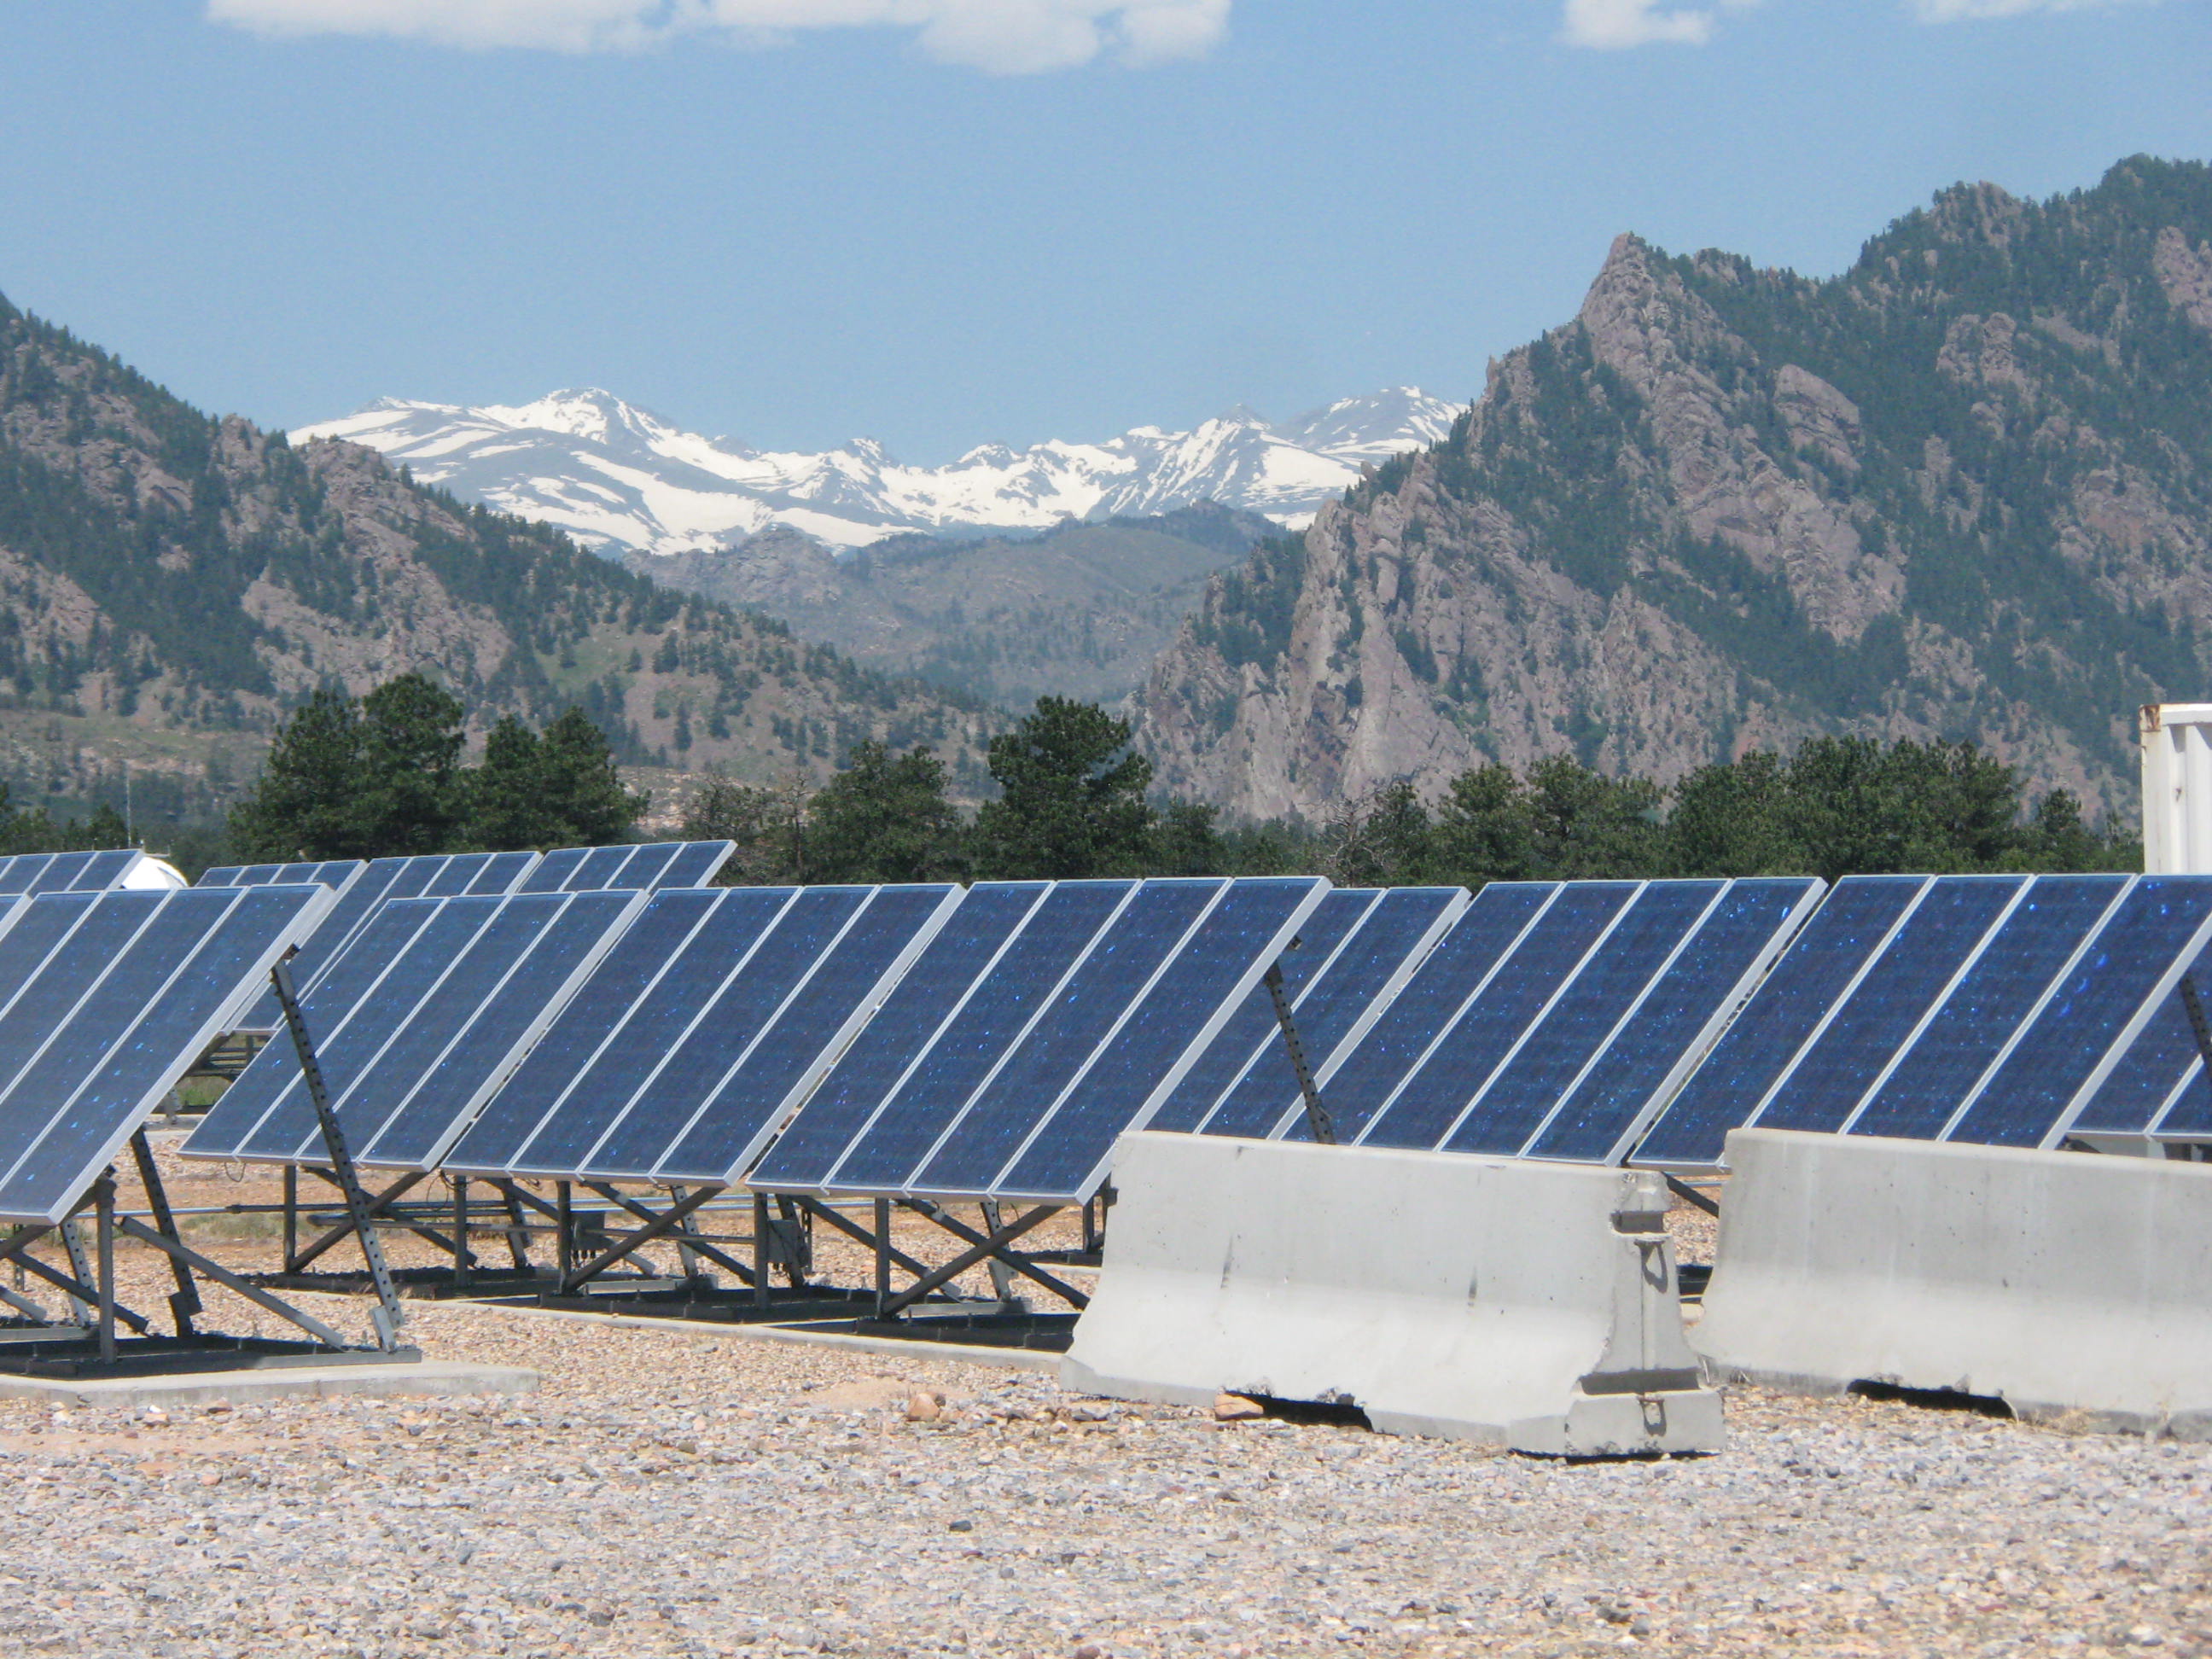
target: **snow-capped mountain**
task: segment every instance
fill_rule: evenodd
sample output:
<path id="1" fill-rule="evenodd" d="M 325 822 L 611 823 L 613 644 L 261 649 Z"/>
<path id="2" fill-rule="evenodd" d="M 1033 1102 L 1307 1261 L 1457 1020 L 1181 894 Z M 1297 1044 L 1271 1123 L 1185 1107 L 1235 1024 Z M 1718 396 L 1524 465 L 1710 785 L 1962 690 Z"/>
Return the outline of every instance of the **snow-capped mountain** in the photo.
<path id="1" fill-rule="evenodd" d="M 325 436 L 363 444 L 408 465 L 417 480 L 522 516 L 557 525 L 600 551 L 669 553 L 725 545 L 779 523 L 848 550 L 897 532 L 1044 530 L 1065 520 L 1164 513 L 1208 499 L 1297 525 L 1356 480 L 1362 465 L 1434 443 L 1447 434 L 1460 407 L 1406 387 L 1337 402 L 1283 426 L 1237 409 L 1184 433 L 1144 426 L 1101 443 L 980 447 L 944 467 L 904 466 L 866 439 L 824 453 L 772 453 L 688 432 L 599 390 L 563 391 L 524 406 L 471 407 L 384 398 L 348 416 L 296 429 L 295 441 Z"/>

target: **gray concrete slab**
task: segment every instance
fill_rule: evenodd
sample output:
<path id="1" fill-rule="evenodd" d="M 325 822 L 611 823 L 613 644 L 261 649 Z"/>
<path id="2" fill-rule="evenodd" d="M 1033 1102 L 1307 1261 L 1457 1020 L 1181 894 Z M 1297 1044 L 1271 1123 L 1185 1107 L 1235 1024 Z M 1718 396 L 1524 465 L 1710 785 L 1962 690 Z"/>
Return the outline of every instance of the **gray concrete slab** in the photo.
<path id="1" fill-rule="evenodd" d="M 669 1334 L 755 1340 L 851 1350 L 913 1359 L 930 1359 L 1051 1373 L 1060 1370 L 1061 1356 L 1052 1351 L 1001 1347 L 954 1342 L 905 1340 L 769 1325 L 594 1313 L 495 1304 L 478 1304 L 532 1318 L 654 1330 Z"/>
<path id="2" fill-rule="evenodd" d="M 0 1375 L 0 1398 L 27 1399 L 75 1407 L 200 1406 L 222 1400 L 234 1405 L 281 1397 L 354 1395 L 447 1396 L 524 1394 L 538 1388 L 541 1374 L 524 1369 L 423 1361 L 407 1364 L 368 1363 L 329 1365 L 293 1365 L 96 1379 L 47 1378 Z"/>

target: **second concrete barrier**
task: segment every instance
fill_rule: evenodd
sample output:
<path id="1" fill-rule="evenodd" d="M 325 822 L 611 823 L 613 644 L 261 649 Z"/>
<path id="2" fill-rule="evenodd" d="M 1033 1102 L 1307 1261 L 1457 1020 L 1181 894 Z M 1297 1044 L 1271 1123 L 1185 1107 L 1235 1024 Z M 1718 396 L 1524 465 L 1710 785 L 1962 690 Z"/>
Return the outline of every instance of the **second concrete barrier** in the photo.
<path id="1" fill-rule="evenodd" d="M 1615 1170 L 1437 1154 L 1141 1132 L 1119 1142 L 1112 1176 L 1117 1192 L 1100 1281 L 1061 1370 L 1066 1386 L 1126 1397 L 1205 1404 L 1218 1392 L 1358 1406 L 1376 1429 L 1481 1441 L 1536 1453 L 1594 1455 L 1718 1449 L 1723 1436 L 1719 1396 L 1703 1386 L 1683 1334 L 1660 1177 Z"/>
<path id="2" fill-rule="evenodd" d="M 1719 1253 L 1692 1340 L 1718 1376 L 1826 1395 L 1867 1383 L 2000 1398 L 2025 1418 L 2070 1418 L 2087 1426 L 2212 1438 L 2212 1166 L 2127 1158 L 1752 1129 L 1731 1133 Z"/>

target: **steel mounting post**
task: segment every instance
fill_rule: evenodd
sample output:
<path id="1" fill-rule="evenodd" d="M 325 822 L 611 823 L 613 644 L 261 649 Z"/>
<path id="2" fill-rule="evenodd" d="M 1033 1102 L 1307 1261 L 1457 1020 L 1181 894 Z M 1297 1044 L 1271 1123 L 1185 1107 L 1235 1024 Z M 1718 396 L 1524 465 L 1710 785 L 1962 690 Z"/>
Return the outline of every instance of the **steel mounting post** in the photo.
<path id="1" fill-rule="evenodd" d="M 1300 1091 L 1310 1129 L 1317 1144 L 1335 1145 L 1337 1140 L 1334 1126 L 1310 1070 L 1293 1018 L 1279 963 L 1270 963 L 1263 977 Z"/>
<path id="2" fill-rule="evenodd" d="M 289 964 L 295 946 L 270 968 L 270 979 L 295 1046 L 334 1175 L 344 1197 L 349 1221 L 358 1238 L 377 1295 L 378 1306 L 370 1311 L 380 1348 L 387 1353 L 398 1349 L 404 1316 L 345 1138 L 326 1088 L 316 1052 L 297 999 Z"/>

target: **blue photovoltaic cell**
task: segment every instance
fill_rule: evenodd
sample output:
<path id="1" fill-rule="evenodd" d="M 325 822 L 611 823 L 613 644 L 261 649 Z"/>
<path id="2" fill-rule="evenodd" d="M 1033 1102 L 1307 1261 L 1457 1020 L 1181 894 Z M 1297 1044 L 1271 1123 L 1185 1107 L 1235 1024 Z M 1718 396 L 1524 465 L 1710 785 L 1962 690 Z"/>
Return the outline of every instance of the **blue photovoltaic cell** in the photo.
<path id="1" fill-rule="evenodd" d="M 0 1014 L 0 1091 L 6 1088 L 110 963 L 118 958 L 155 911 L 161 896 L 155 892 L 119 894 L 102 901 L 94 895 L 44 896 L 33 906 L 27 921 L 44 933 L 65 915 L 73 924 L 28 981 L 9 988 L 12 997 Z"/>
<path id="2" fill-rule="evenodd" d="M 1631 1148 L 1678 1070 L 1698 1057 L 1699 1042 L 1745 993 L 1761 960 L 1783 943 L 1793 920 L 1818 884 L 1808 878 L 1752 878 L 1734 881 L 1664 973 L 1645 993 L 1632 1015 L 1525 1151 L 1528 1156 L 1569 1161 L 1614 1164 Z"/>
<path id="3" fill-rule="evenodd" d="M 580 1175 L 593 1148 L 667 1060 L 732 975 L 750 972 L 750 957 L 796 900 L 799 889 L 780 887 L 665 892 L 657 896 L 593 976 L 573 998 L 567 1012 L 488 1105 L 478 1124 L 449 1161 L 457 1168 L 508 1169 L 558 1177 Z M 664 948 L 656 976 L 642 952 Z M 641 993 L 630 988 L 641 976 L 648 981 Z"/>
<path id="4" fill-rule="evenodd" d="M 1964 975 L 1849 1127 L 1851 1133 L 1914 1139 L 1936 1138 L 2070 956 L 2123 890 L 2130 879 L 2121 875 L 2038 876 Z"/>
<path id="5" fill-rule="evenodd" d="M 1257 1063 L 1264 1048 L 1279 1049 L 1284 1042 L 1272 997 L 1264 984 L 1254 988 L 1148 1121 L 1147 1127 L 1185 1133 L 1194 1131 L 1239 1078 Z M 1295 1012 L 1298 1002 L 1336 951 L 1368 916 L 1383 894 L 1377 889 L 1336 889 L 1328 893 L 1299 931 L 1297 948 L 1285 951 L 1280 960 L 1285 998 L 1291 1004 L 1303 1044 L 1313 1042 Z M 1285 1058 L 1283 1074 L 1291 1075 Z"/>
<path id="6" fill-rule="evenodd" d="M 1126 1130 L 1145 1125 L 1146 1106 L 1172 1078 L 1176 1067 L 1274 958 L 1300 921 L 1324 897 L 1326 886 L 1316 878 L 1244 878 L 1233 882 L 1081 1073 L 1008 1168 L 975 1191 L 978 1195 L 1006 1194 L 1033 1201 L 1085 1200 L 1105 1175 L 1116 1139 Z"/>
<path id="7" fill-rule="evenodd" d="M 680 845 L 677 843 L 657 843 L 639 846 L 620 872 L 619 886 L 633 890 L 648 890 L 660 884 Z"/>
<path id="8" fill-rule="evenodd" d="M 97 890 L 96 887 L 80 888 L 80 882 L 87 874 L 94 855 L 88 853 L 58 854 L 31 880 L 27 890 L 33 894 L 64 890 Z"/>
<path id="9" fill-rule="evenodd" d="M 428 1070 L 398 1057 L 398 1043 L 355 1093 L 356 1101 L 380 1110 L 387 1099 L 398 1103 L 381 1131 L 359 1148 L 362 1162 L 397 1168 L 429 1168 L 451 1142 L 489 1086 L 496 1083 L 515 1060 L 518 1047 L 561 1006 L 566 992 L 638 901 L 633 892 L 619 891 L 563 896 L 519 896 L 507 899 L 498 921 L 481 936 L 475 951 L 510 946 L 499 932 L 511 913 L 551 906 L 552 914 L 514 957 L 502 981 L 485 995 Z M 441 999 L 459 994 L 451 985 L 441 988 Z M 349 1111 L 360 1116 L 362 1104 L 349 1102 Z"/>
<path id="10" fill-rule="evenodd" d="M 517 890 L 526 892 L 562 890 L 592 849 L 570 847 L 545 853 Z"/>
<path id="11" fill-rule="evenodd" d="M 295 988 L 303 994 L 312 989 L 319 975 L 343 952 L 385 900 L 419 896 L 448 861 L 444 855 L 384 858 L 373 861 L 342 892 L 337 903 L 326 913 L 290 963 Z M 266 992 L 240 1017 L 239 1030 L 274 1032 L 283 1024 L 273 992 Z"/>
<path id="12" fill-rule="evenodd" d="M 466 890 L 469 894 L 501 896 L 512 893 L 539 860 L 535 852 L 511 851 L 493 854 L 485 866 L 470 884 Z"/>
<path id="13" fill-rule="evenodd" d="M 970 890 L 747 1178 L 747 1184 L 761 1190 L 818 1190 L 827 1185 L 843 1152 L 867 1127 L 909 1066 L 918 1060 L 946 1018 L 1048 890 L 1047 883 L 978 883 Z"/>
<path id="14" fill-rule="evenodd" d="M 1318 1081 L 1340 1139 L 1354 1140 L 1541 911 L 1560 890 L 1559 884 L 1492 882 L 1479 890 L 1450 929 L 1356 1044 L 1320 1065 Z M 1283 1132 L 1292 1139 L 1308 1138 L 1302 1119 Z"/>
<path id="15" fill-rule="evenodd" d="M 705 1091 L 718 1085 L 875 890 L 866 887 L 803 887 L 743 966 L 721 988 L 698 1022 L 584 1162 L 584 1173 L 601 1178 L 647 1178 L 687 1125 Z"/>
<path id="16" fill-rule="evenodd" d="M 425 998 L 429 998 L 497 909 L 497 900 L 449 897 L 436 908 L 372 988 L 332 1026 L 307 1017 L 321 1069 L 332 1100 L 341 1100 L 403 1030 Z M 288 1040 L 265 1047 L 232 1087 L 235 1092 L 259 1069 L 268 1067 L 276 1085 L 270 1109 L 245 1136 L 234 1156 L 288 1161 L 318 1130 L 292 1045 Z M 348 1124 L 355 1146 L 364 1131 L 376 1125 Z M 409 910 L 428 908 L 433 902 L 411 900 L 404 905 Z M 386 907 L 387 913 L 403 907 L 397 900 Z"/>
<path id="17" fill-rule="evenodd" d="M 856 1018 L 866 1016 L 885 978 L 939 921 L 958 890 L 950 885 L 915 884 L 880 887 L 833 946 L 813 964 L 805 980 L 719 1086 L 708 1079 L 694 1120 L 653 1171 L 659 1182 L 732 1182 L 741 1176 L 762 1142 L 782 1121 L 801 1091 L 817 1078 Z"/>
<path id="18" fill-rule="evenodd" d="M 0 1018 L 4 1018 L 5 1009 L 28 987 L 38 967 L 90 909 L 95 895 L 73 895 L 46 897 L 36 904 L 0 897 Z"/>
<path id="19" fill-rule="evenodd" d="M 2159 1001 L 2149 1019 L 2075 1119 L 2072 1127 L 2078 1132 L 2136 1134 L 2160 1126 L 2156 1121 L 2185 1073 L 2197 1065 L 2199 1052 L 2178 988 Z M 2200 1076 L 2183 1095 L 2184 1102 L 2205 1094 Z"/>
<path id="20" fill-rule="evenodd" d="M 726 840 L 680 843 L 660 883 L 665 886 L 684 886 L 703 885 L 714 878 L 734 850 L 733 842 Z"/>
<path id="21" fill-rule="evenodd" d="M 1628 882 L 1565 883 L 1484 988 L 1449 1026 L 1360 1137 L 1360 1144 L 1425 1150 L 1436 1147 L 1486 1085 L 1602 934 L 1637 896 L 1638 884 Z"/>
<path id="22" fill-rule="evenodd" d="M 1058 883 L 1030 914 L 1011 944 L 969 994 L 896 1093 L 840 1162 L 830 1186 L 842 1191 L 896 1192 L 904 1189 L 916 1168 L 998 1062 L 1008 1054 L 1039 1008 L 1137 887 L 1128 881 L 1075 881 Z"/>
<path id="23" fill-rule="evenodd" d="M 953 1194 L 990 1192 L 994 1179 L 1158 969 L 1169 959 L 1227 884 L 1218 878 L 1147 880 L 1054 994 L 1034 1027 L 1023 1037 L 998 1073 L 976 1091 L 942 1145 L 912 1180 L 919 1192 Z"/>
<path id="24" fill-rule="evenodd" d="M 272 884 L 319 884 L 337 890 L 365 866 L 357 859 L 216 867 L 205 872 L 194 885 L 200 887 L 239 887 Z"/>
<path id="25" fill-rule="evenodd" d="M 580 864 L 568 878 L 565 884 L 572 890 L 603 889 L 610 885 L 629 859 L 633 849 L 626 845 L 590 848 Z"/>
<path id="26" fill-rule="evenodd" d="M 90 854 L 85 865 L 70 884 L 70 890 L 85 891 L 105 890 L 120 881 L 143 855 L 134 850 L 114 850 Z"/>
<path id="27" fill-rule="evenodd" d="M 2115 912 L 2057 986 L 2053 995 L 1986 1083 L 1946 1139 L 1982 1144 L 2032 1146 L 2045 1143 L 2126 1024 L 2212 914 L 2212 878 L 2146 876 L 2137 878 Z"/>
<path id="28" fill-rule="evenodd" d="M 178 892 L 167 901 L 205 928 L 196 944 L 171 960 L 168 978 L 151 1003 L 119 994 L 104 1012 L 97 996 L 79 1009 L 78 1023 L 115 1014 L 101 1058 L 30 1149 L 14 1162 L 0 1188 L 0 1212 L 51 1219 L 66 1212 L 122 1142 L 198 1058 L 227 1006 L 265 969 L 298 922 L 322 897 L 295 886 L 233 895 L 228 907 L 204 908 Z M 70 1030 L 57 1034 L 57 1047 L 70 1042 Z M 130 963 L 127 957 L 114 965 L 118 974 Z"/>
<path id="29" fill-rule="evenodd" d="M 1554 1106 L 1607 1044 L 1623 1018 L 1718 898 L 1725 884 L 1717 879 L 1649 883 L 1601 939 L 1594 935 L 1590 947 L 1544 1013 L 1519 1041 L 1519 1046 L 1441 1143 L 1439 1149 L 1494 1155 L 1516 1155 L 1536 1133 Z M 1517 978 L 1522 953 L 1516 952 L 1507 975 Z"/>
<path id="30" fill-rule="evenodd" d="M 716 896 L 704 891 L 656 894 L 613 945 L 507 1080 L 486 1105 L 444 1164 L 460 1173 L 505 1170 L 637 1008 L 659 976 L 672 968 L 687 940 L 714 905 Z M 588 1132 L 586 1148 L 605 1126 L 604 1120 Z"/>
<path id="31" fill-rule="evenodd" d="M 1762 1127 L 1832 1133 L 1844 1127 L 1876 1080 L 2027 881 L 2024 877 L 1957 876 L 1937 878 L 1827 1026 L 1808 1047 L 1753 1122 Z"/>
<path id="32" fill-rule="evenodd" d="M 50 860 L 51 855 L 39 854 L 0 856 L 0 897 L 18 896 L 26 894 L 36 873 Z"/>
<path id="33" fill-rule="evenodd" d="M 1320 1073 L 1395 978 L 1419 965 L 1416 957 L 1468 901 L 1466 890 L 1456 888 L 1387 889 L 1364 916 L 1356 930 L 1298 998 L 1293 1016 L 1310 1068 Z M 1199 1127 L 1206 1134 L 1267 1139 L 1292 1115 L 1303 1117 L 1304 1098 L 1269 1004 L 1267 1032 L 1248 1066 Z M 1322 901 L 1324 908 L 1339 896 L 1334 891 Z M 1324 1105 L 1332 1096 L 1323 1089 Z"/>
<path id="34" fill-rule="evenodd" d="M 1726 1132 L 1747 1121 L 1832 1006 L 1931 878 L 1901 876 L 1849 876 L 1836 885 L 1638 1148 L 1635 1161 L 1664 1167 L 1716 1165 L 1724 1153 Z"/>

